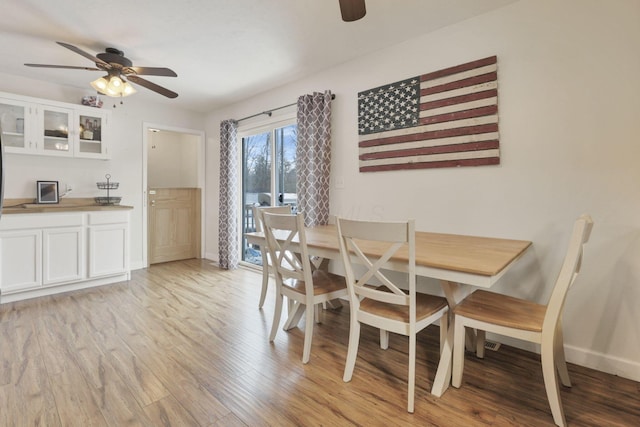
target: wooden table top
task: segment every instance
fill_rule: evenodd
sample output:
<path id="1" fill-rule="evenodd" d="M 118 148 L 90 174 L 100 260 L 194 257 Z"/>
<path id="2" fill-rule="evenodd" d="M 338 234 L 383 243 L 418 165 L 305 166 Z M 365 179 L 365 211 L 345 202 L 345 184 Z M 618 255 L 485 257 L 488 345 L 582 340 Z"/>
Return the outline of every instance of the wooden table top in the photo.
<path id="1" fill-rule="evenodd" d="M 418 266 L 491 277 L 496 276 L 515 260 L 531 245 L 530 241 L 425 232 L 416 231 L 416 265 Z M 335 225 L 325 225 L 307 228 L 306 233 L 307 245 L 311 253 L 316 249 L 336 253 L 335 259 L 339 250 L 337 232 Z M 381 255 L 387 247 L 368 241 L 362 248 L 365 253 L 375 255 Z M 400 249 L 393 259 L 400 261 L 406 261 L 408 254 L 408 249 Z M 247 233 L 246 237 L 253 237 L 264 238 L 262 233 Z"/>

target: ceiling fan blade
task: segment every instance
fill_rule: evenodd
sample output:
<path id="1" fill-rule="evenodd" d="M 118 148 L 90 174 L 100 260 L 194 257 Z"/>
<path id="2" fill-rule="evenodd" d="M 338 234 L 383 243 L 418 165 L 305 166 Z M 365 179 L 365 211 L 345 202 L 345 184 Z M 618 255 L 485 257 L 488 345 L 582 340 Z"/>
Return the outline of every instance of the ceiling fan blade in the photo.
<path id="1" fill-rule="evenodd" d="M 100 71 L 100 69 L 93 67 L 70 66 L 61 65 L 35 64 L 26 63 L 23 65 L 31 67 L 54 68 L 71 69 L 79 69 L 93 71 Z"/>
<path id="2" fill-rule="evenodd" d="M 131 75 L 127 76 L 128 81 L 135 83 L 169 98 L 177 98 L 178 94 L 170 90 L 149 81 L 141 78 L 135 75 Z"/>
<path id="3" fill-rule="evenodd" d="M 365 0 L 339 0 L 342 18 L 346 22 L 350 22 L 355 21 L 364 17 L 366 13 Z"/>
<path id="4" fill-rule="evenodd" d="M 168 68 L 158 67 L 132 67 L 134 66 L 123 69 L 125 75 L 133 74 L 140 75 L 151 75 L 160 76 L 177 77 L 177 74 L 172 70 Z"/>
<path id="5" fill-rule="evenodd" d="M 95 56 L 88 53 L 80 49 L 75 46 L 62 42 L 56 42 L 56 43 L 81 55 L 97 64 L 103 65 L 106 69 L 110 69 L 111 65 Z"/>

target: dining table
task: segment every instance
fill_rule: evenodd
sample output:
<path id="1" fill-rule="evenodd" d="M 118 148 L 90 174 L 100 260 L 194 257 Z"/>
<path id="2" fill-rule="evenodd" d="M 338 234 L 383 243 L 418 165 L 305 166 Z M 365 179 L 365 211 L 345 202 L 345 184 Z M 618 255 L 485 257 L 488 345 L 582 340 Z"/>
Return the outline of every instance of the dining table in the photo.
<path id="1" fill-rule="evenodd" d="M 415 238 L 416 266 L 416 275 L 438 280 L 450 307 L 449 325 L 445 340 L 441 345 L 440 359 L 431 392 L 434 395 L 440 397 L 449 386 L 451 377 L 454 326 L 452 309 L 476 288 L 490 288 L 510 269 L 532 244 L 530 241 L 421 231 L 416 231 Z M 331 224 L 304 228 L 309 255 L 328 260 L 339 260 L 340 256 L 337 230 L 336 226 Z M 408 248 L 402 248 L 383 267 L 392 271 L 407 272 Z M 362 248 L 367 255 L 382 255 L 387 247 L 376 242 L 367 242 Z M 267 243 L 263 232 L 252 232 L 244 234 L 248 244 L 260 246 Z M 290 249 L 296 251 L 298 243 L 295 239 Z M 471 349 L 473 337 L 469 334 L 467 342 Z M 285 239 L 288 233 L 279 236 L 276 229 L 275 237 Z"/>

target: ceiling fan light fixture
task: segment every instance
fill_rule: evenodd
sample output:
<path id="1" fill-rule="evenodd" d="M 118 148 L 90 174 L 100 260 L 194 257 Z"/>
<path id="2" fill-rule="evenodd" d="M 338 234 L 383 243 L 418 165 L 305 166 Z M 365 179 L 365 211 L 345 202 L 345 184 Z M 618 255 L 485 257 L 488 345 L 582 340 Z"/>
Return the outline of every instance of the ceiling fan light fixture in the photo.
<path id="1" fill-rule="evenodd" d="M 114 88 L 119 88 L 123 83 L 120 77 L 115 75 L 111 77 L 108 84 Z"/>
<path id="2" fill-rule="evenodd" d="M 101 93 L 104 93 L 108 85 L 108 82 L 106 78 L 107 76 L 103 77 L 101 77 L 90 83 L 91 86 L 97 91 Z"/>
<path id="3" fill-rule="evenodd" d="M 110 97 L 120 97 L 120 93 L 112 87 L 107 87 L 104 92 L 104 94 Z"/>
<path id="4" fill-rule="evenodd" d="M 124 97 L 131 95 L 137 92 L 133 86 L 128 82 L 125 81 L 122 90 L 121 95 Z"/>
<path id="5" fill-rule="evenodd" d="M 120 76 L 116 75 L 108 75 L 91 82 L 90 85 L 99 93 L 111 97 L 124 97 L 135 94 L 137 91 L 131 84 Z"/>

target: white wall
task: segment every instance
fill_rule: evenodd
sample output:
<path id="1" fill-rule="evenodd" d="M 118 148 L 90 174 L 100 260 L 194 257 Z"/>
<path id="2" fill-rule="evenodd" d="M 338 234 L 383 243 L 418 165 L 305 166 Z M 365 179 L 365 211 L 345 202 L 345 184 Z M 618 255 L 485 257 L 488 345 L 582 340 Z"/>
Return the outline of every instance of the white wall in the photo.
<path id="1" fill-rule="evenodd" d="M 133 269 L 143 267 L 142 208 L 143 199 L 142 160 L 143 122 L 159 123 L 172 127 L 190 129 L 202 129 L 204 125 L 204 118 L 202 114 L 155 104 L 133 96 L 124 99 L 124 106 L 118 103 L 112 114 L 111 129 L 111 161 L 41 156 L 6 154 L 5 197 L 10 198 L 34 197 L 35 180 L 40 179 L 60 180 L 61 191 L 67 183 L 73 185 L 73 191 L 70 197 L 93 197 L 97 195 L 103 195 L 104 191 L 97 189 L 96 182 L 103 181 L 106 173 L 111 174 L 112 180 L 120 183 L 119 189 L 114 191 L 113 195 L 122 196 L 121 204 L 132 206 L 131 219 L 131 265 Z M 82 97 L 91 93 L 76 89 L 10 75 L 0 74 L 0 91 L 52 100 L 79 104 Z M 113 101 L 106 98 L 104 108 L 112 108 Z"/>
<path id="2" fill-rule="evenodd" d="M 198 188 L 198 151 L 200 140 L 199 136 L 167 131 L 149 132 L 148 163 L 148 188 Z"/>
<path id="3" fill-rule="evenodd" d="M 640 156 L 640 82 L 640 3 L 636 0 L 597 1 L 571 0 L 522 0 L 515 4 L 371 54 L 238 104 L 214 112 L 207 117 L 208 146 L 207 171 L 217 171 L 219 159 L 219 124 L 222 119 L 237 118 L 294 102 L 300 94 L 329 88 L 337 95 L 333 105 L 332 182 L 344 181 L 344 189 L 331 188 L 332 214 L 369 219 L 416 218 L 417 229 L 533 240 L 533 248 L 494 289 L 546 303 L 557 273 L 574 219 L 585 211 L 593 216 L 595 224 L 581 276 L 569 296 L 564 316 L 568 360 L 640 381 L 640 204 L 640 169 L 636 164 Z M 498 56 L 501 166 L 369 173 L 359 173 L 357 161 L 357 91 L 492 55 Z M 207 215 L 210 219 L 206 238 L 207 254 L 217 260 L 218 173 L 208 173 Z"/>

